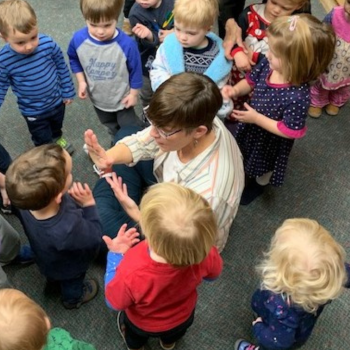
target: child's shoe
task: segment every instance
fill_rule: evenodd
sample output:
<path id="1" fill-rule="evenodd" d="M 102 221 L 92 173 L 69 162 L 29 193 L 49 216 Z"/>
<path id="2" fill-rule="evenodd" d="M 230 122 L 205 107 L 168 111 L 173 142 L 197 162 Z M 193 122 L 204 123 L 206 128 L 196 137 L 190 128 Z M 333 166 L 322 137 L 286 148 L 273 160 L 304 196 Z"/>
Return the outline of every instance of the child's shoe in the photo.
<path id="1" fill-rule="evenodd" d="M 159 343 L 162 349 L 167 350 L 172 350 L 174 349 L 176 344 L 175 342 L 171 344 L 167 344 L 163 343 L 161 339 L 159 339 Z"/>
<path id="2" fill-rule="evenodd" d="M 68 143 L 67 140 L 62 137 L 53 141 L 64 149 L 71 155 L 73 154 L 75 150 L 72 144 Z"/>
<path id="3" fill-rule="evenodd" d="M 11 263 L 16 264 L 28 265 L 34 263 L 34 254 L 30 246 L 28 245 L 22 245 L 18 254 L 15 258 Z"/>
<path id="4" fill-rule="evenodd" d="M 117 317 L 117 321 L 118 329 L 120 334 L 123 339 L 123 340 L 126 345 L 127 346 L 125 338 L 125 332 L 124 315 L 124 311 L 119 311 Z M 140 347 L 142 348 L 136 349 L 139 350 L 144 350 L 144 347 Z M 132 350 L 130 349 L 127 347 L 128 350 Z"/>
<path id="5" fill-rule="evenodd" d="M 81 305 L 86 303 L 92 300 L 97 295 L 99 290 L 99 286 L 98 282 L 94 279 L 89 279 L 84 281 L 83 292 L 83 297 L 81 301 L 75 304 L 71 304 L 63 301 L 62 303 L 65 308 L 68 309 L 78 309 Z"/>
<path id="6" fill-rule="evenodd" d="M 122 27 L 122 31 L 129 36 L 132 36 L 133 34 L 131 27 L 131 26 L 130 22 L 128 18 L 124 18 Z"/>
<path id="7" fill-rule="evenodd" d="M 340 108 L 332 104 L 328 104 L 325 109 L 327 114 L 333 116 L 334 116 L 338 115 Z"/>
<path id="8" fill-rule="evenodd" d="M 12 214 L 12 207 L 11 205 L 7 205 L 1 204 L 0 207 L 2 213 L 5 214 Z"/>
<path id="9" fill-rule="evenodd" d="M 234 350 L 259 350 L 259 346 L 255 346 L 255 345 L 244 340 L 242 339 L 240 339 L 236 341 L 234 348 Z"/>
<path id="10" fill-rule="evenodd" d="M 308 115 L 313 118 L 318 118 L 320 117 L 322 113 L 322 109 L 318 107 L 316 107 L 310 106 L 308 110 Z"/>

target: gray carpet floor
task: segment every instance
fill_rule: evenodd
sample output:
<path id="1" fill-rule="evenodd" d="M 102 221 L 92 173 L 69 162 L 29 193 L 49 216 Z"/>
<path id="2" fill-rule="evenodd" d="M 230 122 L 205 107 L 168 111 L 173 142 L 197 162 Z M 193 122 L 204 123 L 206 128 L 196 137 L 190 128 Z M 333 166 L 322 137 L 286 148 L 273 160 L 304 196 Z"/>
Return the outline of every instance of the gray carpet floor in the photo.
<path id="1" fill-rule="evenodd" d="M 307 136 L 296 142 L 290 158 L 285 185 L 281 188 L 269 188 L 264 195 L 245 208 L 241 206 L 231 229 L 229 241 L 222 255 L 225 263 L 222 276 L 215 283 L 203 283 L 199 290 L 199 299 L 194 323 L 186 335 L 177 345 L 177 349 L 212 349 L 221 350 L 232 349 L 236 339 L 242 337 L 252 340 L 250 298 L 259 281 L 254 269 L 275 230 L 286 218 L 306 217 L 315 219 L 329 229 L 350 254 L 350 222 L 349 218 L 350 198 L 349 174 L 350 168 L 349 148 L 350 144 L 349 105 L 342 108 L 338 116 L 333 117 L 323 114 L 318 120 L 309 118 Z M 55 326 L 69 330 L 74 337 L 92 343 L 100 350 L 125 349 L 117 329 L 115 314 L 106 307 L 102 290 L 96 299 L 77 310 L 67 311 L 60 305 L 59 295 L 44 293 L 45 279 L 40 274 L 36 266 L 22 267 L 12 265 L 5 268 L 15 287 L 25 292 L 45 308 Z M 88 182 L 92 187 L 97 178 L 92 169 L 92 164 L 82 149 L 84 131 L 89 128 L 94 129 L 103 145 L 107 146 L 109 142 L 107 131 L 100 125 L 90 102 L 77 100 L 67 108 L 64 129 L 65 137 L 74 144 L 76 151 L 73 156 L 73 173 L 76 181 Z M 350 342 L 348 329 L 350 322 L 350 291 L 346 291 L 341 297 L 326 308 L 319 320 L 311 337 L 304 350 L 323 350 L 350 349 Z M 84 25 L 77 1 L 65 0 L 29 0 L 38 15 L 40 31 L 52 36 L 65 52 L 73 32 Z M 26 125 L 17 108 L 15 99 L 10 90 L 0 111 L 0 140 L 14 158 L 33 146 Z M 104 265 L 95 263 L 88 272 L 88 276 L 97 278 L 103 286 Z M 313 13 L 321 19 L 325 15 L 319 4 L 313 1 Z M 7 216 L 8 220 L 22 233 L 22 228 L 15 217 Z M 156 340 L 150 340 L 149 348 L 160 349 Z M 24 243 L 26 238 L 22 235 Z"/>

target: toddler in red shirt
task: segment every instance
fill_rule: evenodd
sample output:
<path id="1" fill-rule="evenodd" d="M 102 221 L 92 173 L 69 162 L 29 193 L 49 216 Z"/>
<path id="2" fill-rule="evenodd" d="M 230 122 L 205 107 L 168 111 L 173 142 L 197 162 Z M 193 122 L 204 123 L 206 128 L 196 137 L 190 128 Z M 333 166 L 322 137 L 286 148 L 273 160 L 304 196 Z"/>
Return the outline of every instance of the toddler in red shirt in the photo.
<path id="1" fill-rule="evenodd" d="M 177 340 L 181 338 L 192 324 L 197 300 L 197 286 L 204 280 L 214 280 L 220 275 L 222 268 L 222 260 L 215 246 L 217 227 L 214 213 L 206 200 L 194 191 L 174 183 L 160 183 L 151 187 L 143 197 L 140 206 L 139 223 L 146 240 L 129 250 L 130 244 L 138 241 L 136 228 L 126 230 L 126 224 L 121 229 L 116 238 L 112 239 L 106 236 L 104 238 L 109 250 L 105 280 L 105 290 L 107 303 L 114 309 L 119 310 L 118 319 L 118 327 L 129 349 L 143 349 L 149 337 L 159 337 L 162 349 L 173 349 Z"/>

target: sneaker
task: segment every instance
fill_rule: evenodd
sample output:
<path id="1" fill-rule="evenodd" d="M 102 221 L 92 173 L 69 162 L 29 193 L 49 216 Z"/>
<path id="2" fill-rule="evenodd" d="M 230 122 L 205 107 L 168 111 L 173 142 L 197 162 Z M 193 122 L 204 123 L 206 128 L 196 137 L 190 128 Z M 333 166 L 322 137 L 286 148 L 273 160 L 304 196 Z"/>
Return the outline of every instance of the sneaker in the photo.
<path id="1" fill-rule="evenodd" d="M 122 27 L 122 31 L 129 36 L 132 36 L 133 34 L 130 22 L 128 18 L 124 18 L 123 24 Z"/>
<path id="2" fill-rule="evenodd" d="M 318 118 L 320 117 L 322 113 L 322 109 L 318 107 L 316 107 L 310 106 L 308 110 L 308 115 L 313 118 Z"/>
<path id="3" fill-rule="evenodd" d="M 82 305 L 92 300 L 97 295 L 99 290 L 99 286 L 98 282 L 94 279 L 88 279 L 84 281 L 83 292 L 83 297 L 81 301 L 75 304 L 68 303 L 63 301 L 62 303 L 65 308 L 68 309 L 77 309 Z"/>
<path id="4" fill-rule="evenodd" d="M 16 264 L 28 265 L 34 263 L 34 258 L 35 256 L 30 246 L 28 245 L 22 245 L 18 254 L 12 261 L 11 263 Z"/>
<path id="5" fill-rule="evenodd" d="M 235 342 L 234 350 L 258 350 L 259 348 L 260 347 L 253 345 L 255 344 L 249 343 L 249 342 L 242 339 L 240 339 Z"/>
<path id="6" fill-rule="evenodd" d="M 325 110 L 328 115 L 334 116 L 338 115 L 340 108 L 332 104 L 328 104 L 330 105 L 327 105 Z"/>
<path id="7" fill-rule="evenodd" d="M 159 339 L 159 343 L 162 349 L 167 350 L 172 350 L 174 349 L 176 344 L 175 342 L 170 344 L 167 344 L 163 343 L 161 339 Z"/>
<path id="8" fill-rule="evenodd" d="M 73 154 L 75 150 L 72 144 L 68 143 L 67 140 L 62 137 L 58 138 L 60 139 L 55 140 L 55 143 L 62 147 L 64 149 L 71 155 Z"/>
<path id="9" fill-rule="evenodd" d="M 12 214 L 12 206 L 10 205 L 6 205 L 6 206 L 2 204 L 1 203 L 0 209 L 3 214 Z"/>

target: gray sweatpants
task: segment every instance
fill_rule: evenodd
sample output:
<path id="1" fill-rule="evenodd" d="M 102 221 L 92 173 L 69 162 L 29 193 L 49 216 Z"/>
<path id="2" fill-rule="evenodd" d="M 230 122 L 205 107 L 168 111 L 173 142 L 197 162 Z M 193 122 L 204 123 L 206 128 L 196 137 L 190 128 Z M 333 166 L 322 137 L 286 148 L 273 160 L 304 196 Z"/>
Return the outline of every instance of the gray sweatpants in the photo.
<path id="1" fill-rule="evenodd" d="M 11 287 L 8 281 L 7 276 L 3 270 L 2 266 L 7 264 L 11 262 L 15 258 L 19 252 L 20 248 L 20 237 L 17 231 L 0 215 L 0 288 Z"/>

